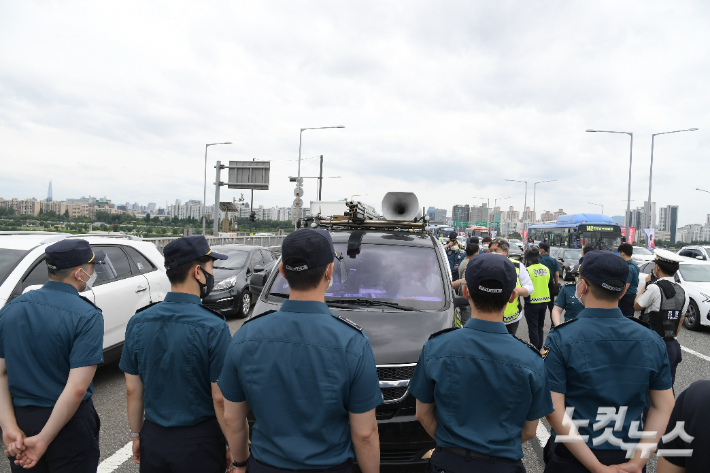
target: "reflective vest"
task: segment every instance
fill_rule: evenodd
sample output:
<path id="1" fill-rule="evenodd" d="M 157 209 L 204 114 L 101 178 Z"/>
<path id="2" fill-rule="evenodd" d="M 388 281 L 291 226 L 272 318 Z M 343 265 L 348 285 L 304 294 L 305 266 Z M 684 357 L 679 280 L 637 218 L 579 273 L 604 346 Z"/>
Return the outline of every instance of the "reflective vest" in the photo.
<path id="1" fill-rule="evenodd" d="M 641 320 L 650 324 L 652 330 L 653 330 L 665 339 L 675 338 L 680 321 L 681 312 L 685 303 L 685 293 L 683 289 L 680 285 L 667 281 L 656 281 L 654 284 L 658 286 L 661 296 L 661 303 L 658 311 L 650 312 L 644 311 L 640 317 Z"/>
<path id="2" fill-rule="evenodd" d="M 534 304 L 550 302 L 550 292 L 549 288 L 550 274 L 548 268 L 538 262 L 526 267 L 534 287 L 534 291 L 530 296 L 530 303 Z"/>
<path id="3" fill-rule="evenodd" d="M 504 316 L 504 323 L 509 324 L 513 323 L 520 319 L 521 315 L 520 305 L 519 302 L 519 298 L 516 297 L 515 301 L 507 304 L 505 309 Z M 508 258 L 514 265 L 518 276 L 516 282 L 516 288 L 522 287 L 519 276 L 520 270 L 520 263 L 512 258 Z"/>

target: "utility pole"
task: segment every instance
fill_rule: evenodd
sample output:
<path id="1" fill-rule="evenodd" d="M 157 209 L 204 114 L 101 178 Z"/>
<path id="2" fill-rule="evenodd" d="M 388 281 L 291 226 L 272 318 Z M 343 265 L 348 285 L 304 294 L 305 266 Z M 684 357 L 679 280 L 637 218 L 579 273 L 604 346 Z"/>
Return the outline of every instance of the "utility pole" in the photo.
<path id="1" fill-rule="evenodd" d="M 318 197 L 318 201 L 322 201 L 322 192 L 323 172 L 323 155 L 320 155 L 320 172 L 319 176 Z"/>

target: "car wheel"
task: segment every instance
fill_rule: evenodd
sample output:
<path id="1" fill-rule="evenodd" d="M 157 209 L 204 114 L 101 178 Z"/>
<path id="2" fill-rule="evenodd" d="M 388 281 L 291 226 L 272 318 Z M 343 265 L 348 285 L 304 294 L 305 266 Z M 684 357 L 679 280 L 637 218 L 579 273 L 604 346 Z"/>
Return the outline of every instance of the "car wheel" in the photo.
<path id="1" fill-rule="evenodd" d="M 700 321 L 700 313 L 697 304 L 691 298 L 684 320 L 683 325 L 687 328 L 691 330 L 698 330 L 701 324 Z"/>
<path id="2" fill-rule="evenodd" d="M 239 317 L 246 317 L 251 309 L 251 294 L 247 287 L 241 294 L 238 302 L 239 306 Z"/>
<path id="3" fill-rule="evenodd" d="M 563 265 L 561 274 L 560 276 L 562 281 L 566 281 L 567 279 L 567 274 L 566 269 Z"/>

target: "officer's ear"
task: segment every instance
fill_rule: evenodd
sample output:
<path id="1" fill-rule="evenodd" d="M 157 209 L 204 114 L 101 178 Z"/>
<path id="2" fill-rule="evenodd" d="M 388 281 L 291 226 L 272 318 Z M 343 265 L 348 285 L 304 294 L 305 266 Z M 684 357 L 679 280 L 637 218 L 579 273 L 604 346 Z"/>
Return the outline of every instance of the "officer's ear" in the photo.
<path id="1" fill-rule="evenodd" d="M 330 263 L 326 269 L 325 274 L 325 278 L 329 281 L 333 279 L 334 266 L 334 262 L 332 263 Z"/>
<path id="2" fill-rule="evenodd" d="M 466 284 L 462 284 L 461 286 L 463 295 L 466 299 L 471 300 L 470 294 L 469 292 Z"/>

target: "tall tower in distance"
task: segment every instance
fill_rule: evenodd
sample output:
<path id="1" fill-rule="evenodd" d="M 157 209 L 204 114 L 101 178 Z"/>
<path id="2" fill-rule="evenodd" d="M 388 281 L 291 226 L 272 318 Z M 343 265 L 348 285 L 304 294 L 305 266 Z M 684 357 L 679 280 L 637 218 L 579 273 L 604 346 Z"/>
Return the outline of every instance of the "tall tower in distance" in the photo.
<path id="1" fill-rule="evenodd" d="M 50 179 L 48 189 L 48 194 L 46 200 L 46 202 L 51 202 L 53 201 L 52 190 L 52 182 Z"/>

